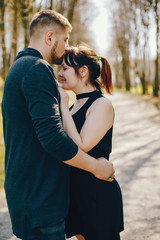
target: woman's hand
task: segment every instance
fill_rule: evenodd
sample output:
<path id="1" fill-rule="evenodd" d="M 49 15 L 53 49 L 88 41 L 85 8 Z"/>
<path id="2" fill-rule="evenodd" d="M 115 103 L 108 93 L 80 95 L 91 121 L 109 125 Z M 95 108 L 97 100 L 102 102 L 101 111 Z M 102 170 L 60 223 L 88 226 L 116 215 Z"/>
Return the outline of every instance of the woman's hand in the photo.
<path id="1" fill-rule="evenodd" d="M 61 109 L 62 111 L 66 109 L 68 110 L 69 108 L 69 96 L 63 88 L 59 87 L 58 89 L 60 93 L 61 99 Z"/>

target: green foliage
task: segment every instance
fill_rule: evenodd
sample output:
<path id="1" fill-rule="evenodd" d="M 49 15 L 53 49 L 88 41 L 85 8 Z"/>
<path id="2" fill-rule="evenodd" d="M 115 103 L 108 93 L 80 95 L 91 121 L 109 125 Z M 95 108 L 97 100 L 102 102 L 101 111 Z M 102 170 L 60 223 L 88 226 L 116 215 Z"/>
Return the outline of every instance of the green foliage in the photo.
<path id="1" fill-rule="evenodd" d="M 130 87 L 130 92 L 134 94 L 138 94 L 142 95 L 143 93 L 143 89 L 141 85 L 139 85 L 135 87 Z M 147 94 L 152 95 L 153 95 L 153 88 L 150 84 L 150 86 L 148 86 L 146 95 L 149 95 Z M 114 87 L 115 92 L 116 91 L 119 91 L 126 92 L 126 89 L 124 88 L 118 88 Z M 159 91 L 160 93 L 160 89 L 159 87 Z"/>
<path id="2" fill-rule="evenodd" d="M 130 90 L 131 93 L 136 94 L 137 93 L 142 95 L 143 93 L 143 89 L 141 85 L 140 85 L 136 87 L 131 87 Z M 153 87 L 152 86 L 148 86 L 147 90 L 147 94 L 152 95 L 153 95 Z"/>

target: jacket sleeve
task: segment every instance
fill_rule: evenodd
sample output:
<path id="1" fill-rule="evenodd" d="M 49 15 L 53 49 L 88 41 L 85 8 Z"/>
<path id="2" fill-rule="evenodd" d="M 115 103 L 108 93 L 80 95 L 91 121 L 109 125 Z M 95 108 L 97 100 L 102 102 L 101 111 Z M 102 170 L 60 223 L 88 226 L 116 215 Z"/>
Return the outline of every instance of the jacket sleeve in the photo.
<path id="1" fill-rule="evenodd" d="M 61 115 L 59 101 L 60 96 L 58 91 L 56 82 L 54 77 L 51 73 L 49 67 L 44 64 L 40 62 L 40 63 L 36 64 L 29 69 L 24 78 L 22 82 L 22 91 L 25 98 L 29 113 L 32 120 L 35 131 L 38 139 L 46 152 L 50 153 L 53 157 L 60 161 L 68 160 L 72 158 L 76 155 L 78 151 L 78 147 L 73 141 L 66 133 L 63 128 Z"/>

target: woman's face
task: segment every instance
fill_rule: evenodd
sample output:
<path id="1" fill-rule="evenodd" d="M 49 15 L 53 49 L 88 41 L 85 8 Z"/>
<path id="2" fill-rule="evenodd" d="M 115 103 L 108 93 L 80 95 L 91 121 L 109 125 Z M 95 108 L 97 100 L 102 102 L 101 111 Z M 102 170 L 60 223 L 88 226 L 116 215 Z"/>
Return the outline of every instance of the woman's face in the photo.
<path id="1" fill-rule="evenodd" d="M 64 58 L 63 61 L 61 65 L 61 69 L 59 73 L 58 74 L 58 75 L 61 79 L 61 83 L 63 88 L 66 90 L 70 90 L 75 91 L 80 87 L 81 83 L 80 78 L 76 73 L 74 68 L 69 66 L 65 63 Z"/>

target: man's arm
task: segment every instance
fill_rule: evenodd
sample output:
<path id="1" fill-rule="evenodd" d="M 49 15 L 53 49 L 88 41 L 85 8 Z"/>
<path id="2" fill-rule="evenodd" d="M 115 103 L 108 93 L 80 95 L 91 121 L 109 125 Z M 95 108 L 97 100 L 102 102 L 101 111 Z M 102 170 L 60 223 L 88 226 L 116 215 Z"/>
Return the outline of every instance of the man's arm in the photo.
<path id="1" fill-rule="evenodd" d="M 76 156 L 69 160 L 64 162 L 65 163 L 75 167 L 80 168 L 91 173 L 96 177 L 102 180 L 104 180 L 112 182 L 114 178 L 114 172 L 115 174 L 114 168 L 112 163 L 108 161 L 104 158 L 100 158 L 96 159 L 85 153 L 80 149 L 79 150 Z M 110 177 L 111 176 L 113 177 Z"/>

